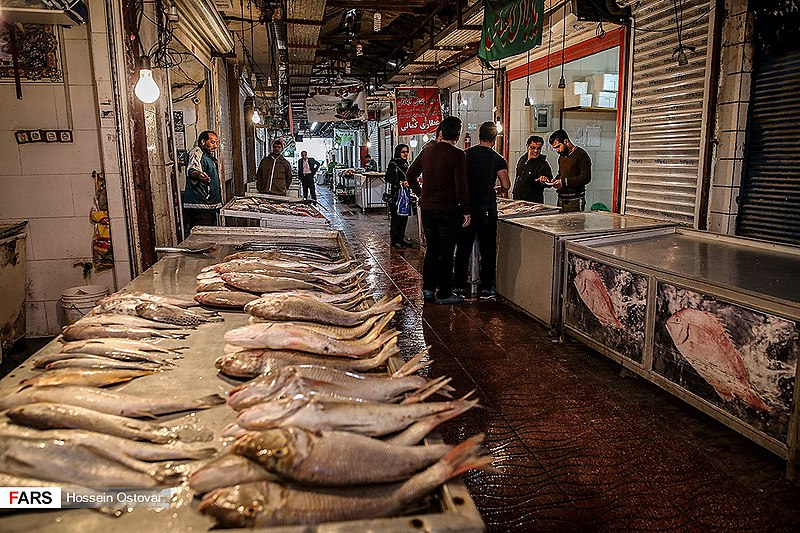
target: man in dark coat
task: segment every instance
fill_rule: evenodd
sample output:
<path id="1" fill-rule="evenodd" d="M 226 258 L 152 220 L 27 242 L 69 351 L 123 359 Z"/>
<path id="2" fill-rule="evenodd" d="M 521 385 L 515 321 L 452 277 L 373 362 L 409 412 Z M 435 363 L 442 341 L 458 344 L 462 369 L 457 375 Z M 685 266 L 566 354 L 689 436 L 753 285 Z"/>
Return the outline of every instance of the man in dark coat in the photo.
<path id="1" fill-rule="evenodd" d="M 318 169 L 320 168 L 320 163 L 313 158 L 309 158 L 306 150 L 301 152 L 301 157 L 298 161 L 298 175 L 302 185 L 303 197 L 307 199 L 310 191 L 312 200 L 316 201 L 315 180 L 314 178 Z"/>
<path id="2" fill-rule="evenodd" d="M 544 142 L 542 137 L 533 135 L 527 139 L 527 153 L 523 154 L 516 164 L 516 177 L 513 192 L 513 199 L 540 203 L 544 203 L 544 184 L 539 180 L 542 176 L 546 177 L 548 182 L 552 180 L 552 171 L 545 155 L 541 153 Z"/>

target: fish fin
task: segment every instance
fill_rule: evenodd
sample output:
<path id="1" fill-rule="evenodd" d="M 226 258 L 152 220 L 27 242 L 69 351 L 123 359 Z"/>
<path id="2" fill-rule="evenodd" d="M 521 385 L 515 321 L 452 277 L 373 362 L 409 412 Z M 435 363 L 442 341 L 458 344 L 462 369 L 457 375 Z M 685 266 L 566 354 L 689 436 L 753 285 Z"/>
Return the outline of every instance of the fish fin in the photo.
<path id="1" fill-rule="evenodd" d="M 227 401 L 220 394 L 211 394 L 198 399 L 197 404 L 193 409 L 208 408 L 212 407 L 223 404 Z"/>
<path id="2" fill-rule="evenodd" d="M 450 397 L 449 393 L 442 392 L 442 389 L 450 382 L 452 378 L 442 376 L 423 385 L 406 397 L 401 403 L 405 404 L 414 403 L 418 403 L 437 393 Z"/>
<path id="3" fill-rule="evenodd" d="M 427 361 L 423 363 L 420 363 L 421 359 L 429 352 L 431 346 L 428 346 L 410 359 L 390 376 L 396 378 L 408 376 L 422 368 L 429 365 L 431 361 Z"/>
<path id="4" fill-rule="evenodd" d="M 752 408 L 763 412 L 770 413 L 772 412 L 772 408 L 761 399 L 756 392 L 751 389 L 748 389 L 745 395 L 746 397 L 744 399 L 748 405 Z"/>
<path id="5" fill-rule="evenodd" d="M 442 457 L 440 463 L 447 465 L 447 479 L 451 479 L 471 469 L 483 469 L 489 466 L 493 459 L 491 456 L 480 456 L 481 449 L 484 438 L 484 434 L 478 434 L 468 439 L 455 447 Z"/>

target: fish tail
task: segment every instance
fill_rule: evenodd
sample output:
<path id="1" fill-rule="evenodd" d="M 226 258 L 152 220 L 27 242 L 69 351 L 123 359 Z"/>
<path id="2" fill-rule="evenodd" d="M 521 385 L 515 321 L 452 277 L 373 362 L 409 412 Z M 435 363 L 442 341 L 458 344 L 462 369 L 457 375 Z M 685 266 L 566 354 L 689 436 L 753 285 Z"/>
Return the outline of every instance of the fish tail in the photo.
<path id="1" fill-rule="evenodd" d="M 396 378 L 408 376 L 429 365 L 432 361 L 429 360 L 424 362 L 420 362 L 423 357 L 429 352 L 431 346 L 428 346 L 414 356 L 396 371 L 391 377 Z"/>
<path id="2" fill-rule="evenodd" d="M 746 401 L 749 406 L 762 412 L 771 413 L 772 411 L 771 407 L 764 402 L 752 389 L 748 389 L 743 399 Z"/>
<path id="3" fill-rule="evenodd" d="M 442 376 L 427 383 L 413 392 L 404 399 L 401 403 L 405 404 L 422 402 L 434 394 L 439 394 L 450 398 L 450 394 L 445 390 L 452 378 Z"/>
<path id="4" fill-rule="evenodd" d="M 484 456 L 480 455 L 484 438 L 484 434 L 478 434 L 471 437 L 448 452 L 439 462 L 442 463 L 448 467 L 447 479 L 451 479 L 471 469 L 484 469 L 490 465 L 493 459 L 491 456 Z"/>

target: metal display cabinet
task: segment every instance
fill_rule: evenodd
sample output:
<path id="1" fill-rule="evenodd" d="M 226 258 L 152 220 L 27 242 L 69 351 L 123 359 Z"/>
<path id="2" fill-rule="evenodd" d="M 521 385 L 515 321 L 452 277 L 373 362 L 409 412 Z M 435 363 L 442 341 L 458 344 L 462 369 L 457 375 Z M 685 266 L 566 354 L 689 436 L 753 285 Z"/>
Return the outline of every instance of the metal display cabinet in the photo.
<path id="1" fill-rule="evenodd" d="M 367 209 L 374 208 L 382 208 L 387 206 L 382 197 L 386 189 L 386 184 L 384 178 L 384 174 L 380 172 L 366 172 L 363 174 L 355 174 L 355 203 L 364 213 Z"/>
<path id="2" fill-rule="evenodd" d="M 674 226 L 670 223 L 648 218 L 596 211 L 506 219 L 498 221 L 498 259 L 496 285 L 498 293 L 512 303 L 526 311 L 556 332 L 560 327 L 561 303 L 561 286 L 563 275 L 563 263 L 564 243 L 569 240 L 578 240 L 601 235 L 620 234 L 648 229 Z"/>
<path id="3" fill-rule="evenodd" d="M 514 200 L 497 197 L 498 219 L 502 220 L 518 218 L 523 218 L 531 216 L 537 216 L 558 214 L 562 212 L 559 207 L 555 206 L 519 200 Z M 522 204 L 527 207 L 526 212 L 506 214 L 502 213 L 503 206 L 515 203 Z"/>
<path id="4" fill-rule="evenodd" d="M 280 229 L 216 227 L 198 226 L 183 244 L 188 248 L 213 243 L 217 246 L 207 254 L 167 254 L 124 288 L 122 292 L 139 291 L 191 299 L 195 295 L 196 276 L 203 267 L 219 262 L 239 244 L 254 241 L 281 243 L 303 242 L 338 246 L 343 259 L 353 259 L 352 253 L 342 233 L 338 231 L 315 229 Z M 115 518 L 89 509 L 58 509 L 0 514 L 0 531 L 47 531 L 51 533 L 113 530 L 122 533 L 147 531 L 174 532 L 222 530 L 213 527 L 213 520 L 196 512 L 197 500 L 185 485 L 174 489 L 169 509 L 134 509 Z M 239 382 L 219 375 L 213 362 L 223 353 L 225 332 L 248 323 L 248 315 L 239 311 L 219 310 L 225 321 L 204 324 L 182 340 L 165 340 L 158 345 L 175 348 L 185 347 L 183 358 L 176 360 L 172 370 L 133 380 L 122 387 L 125 393 L 148 397 L 179 394 L 185 397 L 200 397 L 210 394 L 222 394 Z M 486 528 L 463 481 L 456 479 L 442 486 L 424 507 L 409 515 L 391 518 L 260 529 L 257 531 L 289 533 L 374 531 L 397 533 L 412 531 L 480 533 Z M 192 422 L 212 430 L 216 438 L 207 445 L 216 447 L 221 454 L 226 450 L 218 437 L 226 425 L 235 419 L 235 413 L 224 404 L 213 408 L 187 415 L 172 415 L 162 418 L 165 422 L 191 418 Z M 20 380 L 39 374 L 32 366 L 33 356 L 0 381 L 0 397 L 18 389 Z M 54 339 L 36 355 L 49 355 L 60 351 L 61 343 Z M 59 486 L 54 482 L 47 486 Z"/>
<path id="5" fill-rule="evenodd" d="M 266 203 L 277 202 L 288 205 L 299 204 L 308 204 L 307 208 L 319 213 L 321 217 L 311 217 L 307 216 L 279 214 L 237 209 L 236 204 L 241 201 L 243 197 L 236 197 L 223 206 L 219 214 L 220 225 L 224 226 L 228 225 L 227 217 L 236 220 L 229 225 L 240 225 L 279 228 L 323 228 L 329 226 L 330 222 L 316 207 L 312 207 L 306 200 L 256 193 L 249 193 L 243 198 L 259 199 Z"/>
<path id="6" fill-rule="evenodd" d="M 680 228 L 667 228 L 630 234 L 605 236 L 566 243 L 563 313 L 565 331 L 788 461 L 787 477 L 796 481 L 798 453 L 797 360 L 800 349 L 800 250 L 792 247 Z"/>

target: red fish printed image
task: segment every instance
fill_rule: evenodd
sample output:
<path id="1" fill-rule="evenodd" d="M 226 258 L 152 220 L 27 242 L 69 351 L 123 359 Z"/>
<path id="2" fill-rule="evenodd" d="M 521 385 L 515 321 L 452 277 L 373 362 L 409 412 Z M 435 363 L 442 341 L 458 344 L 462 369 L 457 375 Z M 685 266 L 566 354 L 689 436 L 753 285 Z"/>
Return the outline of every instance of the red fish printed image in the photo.
<path id="1" fill-rule="evenodd" d="M 666 322 L 666 328 L 679 352 L 704 380 L 708 382 L 722 399 L 729 401 L 738 398 L 754 409 L 765 412 L 771 412 L 771 408 L 766 404 L 752 388 L 749 373 L 740 354 L 734 345 L 719 318 L 712 313 L 690 308 L 684 308 L 672 315 Z"/>
<path id="2" fill-rule="evenodd" d="M 577 273 L 573 281 L 576 288 L 581 299 L 596 318 L 604 325 L 622 330 L 623 326 L 616 315 L 611 297 L 598 271 L 591 269 L 584 269 Z"/>

